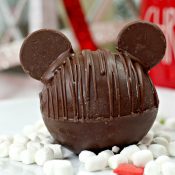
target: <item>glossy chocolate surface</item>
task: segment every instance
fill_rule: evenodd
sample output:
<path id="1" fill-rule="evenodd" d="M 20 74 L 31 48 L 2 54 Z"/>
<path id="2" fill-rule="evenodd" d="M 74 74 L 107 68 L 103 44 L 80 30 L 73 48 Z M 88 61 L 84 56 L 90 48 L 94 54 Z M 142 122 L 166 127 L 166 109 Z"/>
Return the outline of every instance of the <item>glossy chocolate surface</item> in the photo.
<path id="1" fill-rule="evenodd" d="M 143 136 L 146 135 L 153 123 L 157 114 L 157 108 L 153 108 L 148 110 L 141 113 L 132 114 L 127 116 L 115 118 L 111 120 L 106 121 L 102 119 L 100 120 L 89 120 L 73 122 L 69 120 L 63 121 L 59 120 L 55 120 L 45 117 L 43 118 L 46 125 L 52 135 L 60 144 L 64 145 L 78 154 L 83 150 L 91 150 L 97 152 L 107 149 L 111 149 L 115 145 L 122 147 L 127 146 L 131 144 L 135 144 L 142 139 Z"/>
<path id="2" fill-rule="evenodd" d="M 160 61 L 160 55 L 165 51 L 159 50 L 155 50 L 161 53 L 155 54 L 151 48 L 154 55 L 151 58 L 156 60 L 147 63 L 144 68 L 143 61 L 148 60 L 146 52 L 146 58 L 142 52 L 143 57 L 136 58 L 137 54 L 133 55 L 132 48 L 128 40 L 125 40 L 124 34 L 127 29 L 133 30 L 130 34 L 136 31 L 135 26 L 142 28 L 145 23 L 141 22 L 136 22 L 126 26 L 117 39 L 118 43 L 116 54 L 106 50 L 99 50 L 95 51 L 85 50 L 75 53 L 72 51 L 71 47 L 66 44 L 70 42 L 66 39 L 58 44 L 63 48 L 64 52 L 59 52 L 49 65 L 47 64 L 47 68 L 43 69 L 43 73 L 33 77 L 42 81 L 44 85 L 42 92 L 40 93 L 41 111 L 46 125 L 53 137 L 60 143 L 71 149 L 77 154 L 84 149 L 97 151 L 117 145 L 122 147 L 130 144 L 137 143 L 148 132 L 156 117 L 159 103 L 157 93 L 153 84 L 148 75 L 147 70 Z M 163 36 L 159 31 L 160 29 L 153 26 L 149 23 L 149 28 L 145 27 L 145 31 L 148 35 L 151 26 L 154 34 L 156 32 L 156 39 Z M 32 69 L 32 65 L 23 65 L 31 74 L 36 75 L 36 70 Z M 21 51 L 21 55 L 27 55 L 25 47 L 30 47 L 31 43 L 27 46 L 27 39 Z M 165 50 L 166 43 L 162 42 L 162 46 L 158 48 Z M 28 57 L 22 56 L 21 60 L 28 60 L 28 64 L 30 62 Z M 41 60 L 39 62 L 48 55 L 45 55 L 37 58 Z M 121 48 L 120 41 L 124 38 L 124 43 Z M 123 47 L 127 45 L 131 48 L 128 50 Z M 52 55 L 52 50 L 49 50 L 48 54 Z M 157 47 L 154 41 L 152 47 Z M 54 31 L 46 31 L 51 33 Z M 63 37 L 61 35 L 56 38 Z M 145 47 L 149 47 L 146 43 Z M 41 34 L 42 38 L 45 36 Z"/>
<path id="3" fill-rule="evenodd" d="M 48 67 L 59 55 L 68 50 L 71 50 L 71 45 L 68 39 L 61 33 L 53 30 L 47 29 L 42 29 L 35 32 L 34 32 L 25 39 L 21 48 L 20 55 L 20 59 L 22 66 L 26 73 L 31 74 L 29 75 L 36 79 L 39 81 L 41 77 L 45 72 L 48 68 Z"/>
<path id="4" fill-rule="evenodd" d="M 156 25 L 155 24 L 143 21 L 138 21 L 140 22 L 134 22 L 127 25 L 121 31 L 118 36 L 117 41 L 117 48 L 124 50 L 131 54 L 132 58 L 139 62 L 144 68 L 148 70 L 150 69 L 160 62 L 163 57 L 165 53 L 166 45 L 166 40 L 164 35 L 160 28 Z"/>
<path id="5" fill-rule="evenodd" d="M 103 119 L 110 120 L 117 117 L 120 117 L 134 113 L 141 113 L 146 110 L 153 107 L 158 107 L 158 100 L 156 91 L 148 75 L 137 62 L 132 61 L 129 56 L 121 52 L 114 54 L 108 51 L 102 50 L 93 51 L 85 50 L 79 53 L 71 55 L 64 60 L 64 64 L 57 67 L 54 71 L 54 75 L 48 76 L 50 79 L 45 79 L 46 83 L 44 89 L 40 95 L 41 99 L 41 110 L 45 117 L 62 120 L 82 121 L 87 120 L 99 120 Z"/>

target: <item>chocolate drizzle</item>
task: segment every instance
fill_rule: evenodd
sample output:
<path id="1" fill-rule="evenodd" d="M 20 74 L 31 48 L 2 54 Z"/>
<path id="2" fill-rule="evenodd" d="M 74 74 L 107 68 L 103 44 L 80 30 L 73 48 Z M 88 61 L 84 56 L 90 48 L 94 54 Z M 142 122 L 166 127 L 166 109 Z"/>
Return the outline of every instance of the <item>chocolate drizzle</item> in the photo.
<path id="1" fill-rule="evenodd" d="M 110 120 L 115 117 L 120 117 L 125 115 L 123 112 L 125 107 L 128 115 L 146 110 L 145 105 L 145 88 L 144 77 L 148 77 L 147 73 L 145 73 L 139 63 L 136 62 L 131 59 L 129 54 L 120 50 L 115 55 L 105 50 L 98 50 L 93 52 L 88 50 L 85 50 L 79 53 L 69 55 L 65 54 L 66 58 L 64 58 L 64 64 L 58 66 L 56 65 L 52 65 L 52 70 L 50 75 L 43 76 L 43 80 L 47 87 L 48 95 L 46 99 L 41 99 L 41 103 L 46 100 L 48 105 L 43 105 L 42 111 L 46 114 L 47 112 L 47 117 L 51 117 L 54 119 L 81 121 L 92 119 L 98 119 L 98 117 Z M 153 92 L 154 105 L 149 107 L 157 106 L 157 98 L 154 88 Z M 119 66 L 123 65 L 125 75 L 119 75 Z M 146 83 L 152 88 L 151 80 L 148 78 Z M 105 112 L 98 110 L 101 105 L 105 107 Z M 107 90 L 102 95 L 101 86 Z M 127 84 L 121 84 L 125 78 Z M 127 89 L 127 91 L 123 93 L 123 89 Z M 134 92 L 137 94 L 135 98 Z M 103 79 L 105 82 L 102 83 Z"/>
<path id="2" fill-rule="evenodd" d="M 135 67 L 138 78 L 138 83 L 139 89 L 140 95 L 139 93 L 140 99 L 140 106 L 139 104 L 140 108 L 141 113 L 142 112 L 144 108 L 143 106 L 144 104 L 144 89 L 145 91 L 144 87 L 143 76 L 142 69 L 138 63 L 135 63 Z"/>
<path id="3" fill-rule="evenodd" d="M 56 100 L 54 104 L 55 108 L 55 112 L 56 110 L 55 115 L 55 119 L 58 119 L 59 117 L 59 103 L 58 98 L 59 100 L 58 94 L 58 90 L 57 79 L 57 75 L 58 71 L 55 72 L 54 81 L 54 88 L 55 100 Z"/>
<path id="4" fill-rule="evenodd" d="M 128 88 L 130 96 L 129 94 L 130 98 L 131 106 L 131 113 L 135 112 L 134 111 L 134 100 L 133 96 L 134 98 L 132 87 L 133 87 L 132 74 L 133 65 L 131 60 L 125 52 L 126 59 L 125 57 L 125 59 L 128 70 Z M 136 79 L 135 76 L 134 79 Z"/>
<path id="5" fill-rule="evenodd" d="M 127 92 L 130 104 L 130 108 L 129 106 L 130 110 L 131 113 L 132 100 L 131 99 L 132 97 L 131 94 L 132 96 L 131 91 L 131 83 L 129 75 L 130 70 L 129 72 L 130 67 L 128 65 L 126 61 L 126 59 L 129 59 L 127 58 L 126 58 L 122 55 L 125 53 L 119 52 L 118 53 L 122 61 L 122 63 L 124 67 L 126 79 L 127 88 Z"/>
<path id="6" fill-rule="evenodd" d="M 78 59 L 81 59 L 80 55 L 78 54 L 76 58 L 77 62 L 77 67 L 79 79 L 78 77 L 79 94 L 80 101 L 79 104 L 80 102 L 81 119 L 84 120 L 84 114 L 85 116 L 84 111 L 85 113 L 84 108 L 84 96 L 83 98 L 84 95 L 83 94 L 84 90 L 83 89 L 82 74 L 82 69 L 80 65 L 80 60 Z"/>

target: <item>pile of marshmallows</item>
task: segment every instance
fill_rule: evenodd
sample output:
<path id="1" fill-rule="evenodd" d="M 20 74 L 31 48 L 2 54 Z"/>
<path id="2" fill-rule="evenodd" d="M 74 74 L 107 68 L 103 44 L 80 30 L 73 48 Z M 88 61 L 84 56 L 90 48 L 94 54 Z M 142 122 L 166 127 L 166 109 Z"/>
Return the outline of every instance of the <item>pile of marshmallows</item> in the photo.
<path id="1" fill-rule="evenodd" d="M 175 175 L 175 162 L 172 161 L 171 157 L 175 157 L 175 140 L 173 140 L 170 134 L 163 132 L 162 128 L 166 127 L 172 130 L 171 134 L 175 134 L 175 119 L 168 119 L 165 123 L 165 125 L 161 125 L 159 122 L 155 122 L 152 128 L 146 136 L 136 145 L 131 145 L 121 150 L 116 146 L 112 146 L 112 150 L 106 150 L 101 152 L 97 155 L 90 151 L 86 150 L 82 151 L 79 155 L 79 159 L 83 164 L 85 170 L 90 172 L 97 171 L 101 171 L 107 168 L 115 171 L 121 165 L 131 165 L 143 168 L 143 175 Z M 11 160 L 19 161 L 25 164 L 32 164 L 36 163 L 38 165 L 43 166 L 44 173 L 47 175 L 73 175 L 74 173 L 73 166 L 69 160 L 63 160 L 64 158 L 62 150 L 61 145 L 57 144 L 53 144 L 54 140 L 50 135 L 43 122 L 40 121 L 33 125 L 27 126 L 23 129 L 22 135 L 16 135 L 12 137 L 4 135 L 0 136 L 0 157 L 7 157 L 9 156 Z"/>

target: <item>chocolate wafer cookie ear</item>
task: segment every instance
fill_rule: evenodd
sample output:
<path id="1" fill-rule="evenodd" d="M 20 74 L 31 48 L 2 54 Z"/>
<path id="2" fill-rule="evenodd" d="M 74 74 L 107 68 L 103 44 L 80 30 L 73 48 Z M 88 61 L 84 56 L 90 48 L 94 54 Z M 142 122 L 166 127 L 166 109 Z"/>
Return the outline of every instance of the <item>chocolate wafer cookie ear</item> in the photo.
<path id="1" fill-rule="evenodd" d="M 20 53 L 20 59 L 23 69 L 32 77 L 38 80 L 41 80 L 42 75 L 45 73 L 49 66 L 54 60 L 58 58 L 59 55 L 65 52 L 72 51 L 72 47 L 71 44 L 67 38 L 61 33 L 53 30 L 43 29 L 35 32 L 29 35 L 24 41 L 21 48 Z"/>
<path id="2" fill-rule="evenodd" d="M 122 50 L 128 52 L 131 56 L 131 58 L 137 61 L 147 70 L 151 69 L 154 66 L 160 62 L 163 57 L 165 53 L 166 47 L 166 40 L 164 35 L 160 28 L 156 25 L 148 22 L 142 21 L 138 21 L 131 23 L 123 28 L 119 34 L 117 40 L 117 49 Z"/>

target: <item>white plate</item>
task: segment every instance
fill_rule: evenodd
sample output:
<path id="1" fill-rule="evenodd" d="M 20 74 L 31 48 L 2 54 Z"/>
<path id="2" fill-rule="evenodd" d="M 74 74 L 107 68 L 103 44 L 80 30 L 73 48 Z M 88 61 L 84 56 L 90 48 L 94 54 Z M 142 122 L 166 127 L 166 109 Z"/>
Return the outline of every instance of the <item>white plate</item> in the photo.
<path id="1" fill-rule="evenodd" d="M 23 127 L 26 125 L 35 123 L 38 119 L 41 119 L 41 117 L 39 105 L 39 100 L 37 99 L 22 99 L 18 100 L 14 100 L 2 101 L 0 103 L 0 134 L 12 134 L 21 133 Z M 25 165 L 21 163 L 9 160 L 8 158 L 1 158 L 0 161 L 0 175 L 43 175 L 42 167 L 40 167 L 36 165 Z M 66 154 L 66 156 L 72 163 L 75 170 L 75 175 L 108 175 L 113 174 L 111 170 L 106 170 L 102 172 L 91 173 L 84 171 L 77 158 L 77 156 L 73 155 L 70 151 L 66 151 L 64 155 Z"/>

